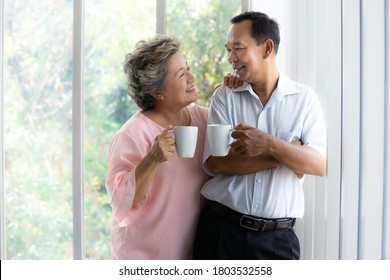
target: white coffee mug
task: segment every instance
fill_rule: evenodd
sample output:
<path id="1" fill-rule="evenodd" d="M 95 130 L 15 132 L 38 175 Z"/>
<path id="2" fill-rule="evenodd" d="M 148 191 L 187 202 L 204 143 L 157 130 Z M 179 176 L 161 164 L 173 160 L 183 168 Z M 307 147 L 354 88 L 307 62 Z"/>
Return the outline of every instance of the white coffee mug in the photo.
<path id="1" fill-rule="evenodd" d="M 178 156 L 182 158 L 191 158 L 194 156 L 197 144 L 198 128 L 197 126 L 176 126 L 173 128 L 174 134 L 175 132 L 176 149 Z"/>
<path id="2" fill-rule="evenodd" d="M 230 135 L 232 131 L 232 126 L 230 125 L 218 124 L 210 124 L 207 128 L 207 136 L 209 145 L 211 150 L 211 154 L 214 156 L 225 156 L 228 154 L 230 146 L 231 140 L 232 139 Z"/>

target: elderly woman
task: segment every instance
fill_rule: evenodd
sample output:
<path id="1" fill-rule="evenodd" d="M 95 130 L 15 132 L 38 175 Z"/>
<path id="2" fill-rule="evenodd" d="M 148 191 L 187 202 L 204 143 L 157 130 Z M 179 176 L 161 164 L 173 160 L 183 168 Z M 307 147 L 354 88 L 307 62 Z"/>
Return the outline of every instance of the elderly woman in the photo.
<path id="1" fill-rule="evenodd" d="M 151 40 L 139 42 L 133 52 L 127 55 L 124 67 L 130 96 L 140 108 L 122 127 L 111 142 L 109 149 L 106 183 L 112 209 L 111 238 L 112 255 L 114 259 L 191 259 L 194 236 L 201 205 L 200 189 L 209 178 L 202 169 L 202 160 L 207 120 L 207 109 L 193 104 L 199 98 L 194 84 L 195 80 L 189 66 L 179 50 L 179 42 L 174 38 L 166 36 L 157 36 Z M 171 131 L 173 126 L 190 126 L 198 126 L 198 138 L 196 151 L 193 158 L 179 158 L 176 153 L 174 136 Z"/>

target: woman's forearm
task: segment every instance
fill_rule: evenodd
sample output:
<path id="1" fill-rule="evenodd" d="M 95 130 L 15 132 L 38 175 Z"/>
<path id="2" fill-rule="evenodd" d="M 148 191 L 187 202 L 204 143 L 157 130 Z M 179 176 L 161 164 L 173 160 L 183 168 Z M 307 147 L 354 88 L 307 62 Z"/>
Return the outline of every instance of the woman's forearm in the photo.
<path id="1" fill-rule="evenodd" d="M 156 161 L 149 154 L 145 156 L 145 157 L 138 165 L 135 170 L 135 174 L 136 188 L 133 204 L 134 205 L 140 202 L 145 196 L 147 192 L 151 182 L 152 181 L 157 169 L 159 163 Z"/>

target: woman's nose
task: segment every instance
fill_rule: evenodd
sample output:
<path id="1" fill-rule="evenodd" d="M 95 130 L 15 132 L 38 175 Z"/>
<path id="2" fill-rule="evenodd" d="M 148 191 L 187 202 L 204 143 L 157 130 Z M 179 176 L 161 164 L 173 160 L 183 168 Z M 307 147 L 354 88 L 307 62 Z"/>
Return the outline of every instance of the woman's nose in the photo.
<path id="1" fill-rule="evenodd" d="M 190 83 L 194 82 L 195 78 L 192 72 L 190 71 L 188 71 L 187 74 L 187 79 L 188 83 Z"/>

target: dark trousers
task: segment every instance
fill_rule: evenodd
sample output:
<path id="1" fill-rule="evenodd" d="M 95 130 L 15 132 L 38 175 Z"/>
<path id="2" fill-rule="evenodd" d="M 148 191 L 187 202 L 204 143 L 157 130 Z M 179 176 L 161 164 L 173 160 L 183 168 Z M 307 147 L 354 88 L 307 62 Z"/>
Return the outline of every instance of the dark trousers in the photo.
<path id="1" fill-rule="evenodd" d="M 300 257 L 300 247 L 298 239 L 293 230 L 294 229 L 274 230 L 266 231 L 262 232 L 244 228 L 228 219 L 223 217 L 206 207 L 201 215 L 198 226 L 195 241 L 193 258 L 200 260 L 216 260 L 223 259 L 242 260 L 246 259 L 261 260 L 298 260 Z"/>

